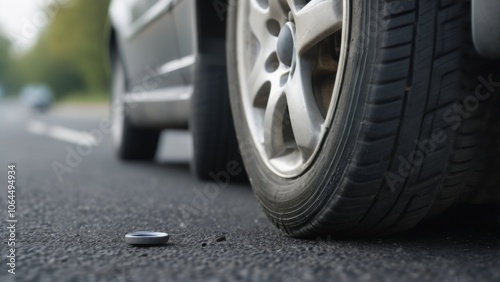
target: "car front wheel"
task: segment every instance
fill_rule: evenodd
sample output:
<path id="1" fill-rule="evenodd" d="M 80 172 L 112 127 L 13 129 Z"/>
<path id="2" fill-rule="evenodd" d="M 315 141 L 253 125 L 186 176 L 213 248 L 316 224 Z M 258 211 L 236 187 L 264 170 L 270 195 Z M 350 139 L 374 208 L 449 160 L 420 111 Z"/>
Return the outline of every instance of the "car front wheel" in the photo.
<path id="1" fill-rule="evenodd" d="M 230 2 L 228 29 L 228 71 L 232 112 L 242 157 L 254 191 L 265 212 L 274 225 L 293 236 L 308 237 L 329 234 L 344 236 L 390 233 L 408 229 L 423 219 L 432 206 L 446 176 L 455 137 L 452 120 L 448 114 L 460 95 L 460 51 L 463 13 L 461 1 L 426 1 L 264 0 L 235 1 Z"/>
<path id="2" fill-rule="evenodd" d="M 111 117 L 112 123 L 111 134 L 112 143 L 116 153 L 121 160 L 149 160 L 154 159 L 159 139 L 160 131 L 155 129 L 143 128 L 138 127 L 132 124 L 127 115 L 127 110 L 125 102 L 126 92 L 127 92 L 125 70 L 120 58 L 117 54 L 112 63 L 113 68 L 112 89 Z"/>

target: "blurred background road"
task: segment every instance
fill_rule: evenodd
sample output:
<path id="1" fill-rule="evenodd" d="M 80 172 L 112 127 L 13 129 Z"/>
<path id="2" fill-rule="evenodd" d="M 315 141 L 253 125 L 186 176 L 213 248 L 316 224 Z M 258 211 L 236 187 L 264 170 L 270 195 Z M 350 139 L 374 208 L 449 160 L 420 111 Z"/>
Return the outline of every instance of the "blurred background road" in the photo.
<path id="1" fill-rule="evenodd" d="M 500 277 L 500 238 L 498 212 L 494 207 L 459 206 L 444 216 L 422 224 L 412 231 L 397 236 L 354 240 L 331 241 L 326 239 L 308 240 L 294 239 L 280 233 L 268 222 L 253 196 L 248 183 L 231 182 L 217 190 L 205 188 L 214 182 L 200 182 L 189 174 L 190 136 L 183 131 L 164 133 L 156 163 L 121 163 L 113 155 L 108 134 L 103 134 L 103 141 L 93 145 L 91 152 L 59 180 L 53 168 L 54 161 L 65 165 L 68 151 L 78 150 L 73 138 L 83 136 L 94 129 L 108 116 L 106 105 L 57 106 L 45 114 L 32 112 L 14 102 L 2 102 L 0 108 L 0 212 L 3 223 L 7 216 L 6 197 L 7 163 L 15 163 L 17 171 L 17 253 L 16 276 L 8 274 L 5 262 L 7 229 L 0 230 L 2 265 L 0 281 L 171 281 L 175 280 L 224 281 L 242 280 L 257 281 L 269 280 L 278 281 L 498 281 Z M 169 245 L 155 247 L 135 247 L 124 244 L 124 234 L 137 230 L 166 231 L 171 235 Z"/>

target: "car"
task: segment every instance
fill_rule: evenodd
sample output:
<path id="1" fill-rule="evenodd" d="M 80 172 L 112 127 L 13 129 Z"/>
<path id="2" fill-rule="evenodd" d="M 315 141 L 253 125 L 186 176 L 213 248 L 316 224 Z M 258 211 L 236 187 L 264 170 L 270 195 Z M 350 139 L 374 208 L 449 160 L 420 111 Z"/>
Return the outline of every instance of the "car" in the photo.
<path id="1" fill-rule="evenodd" d="M 494 34 L 498 34 L 500 5 L 496 1 L 424 0 L 377 1 L 321 0 L 214 0 L 112 0 L 110 6 L 110 31 L 109 50 L 113 72 L 112 98 L 113 142 L 117 154 L 122 160 L 153 159 L 161 130 L 168 128 L 189 128 L 193 136 L 194 157 L 191 163 L 193 174 L 202 179 L 212 179 L 241 161 L 256 197 L 272 224 L 289 235 L 304 238 L 328 235 L 346 237 L 396 233 L 409 229 L 425 218 L 440 214 L 459 199 L 481 188 L 492 153 L 485 150 L 485 144 L 493 139 L 487 125 L 498 99 L 498 63 L 500 44 Z M 241 176 L 224 172 L 224 181 Z"/>
<path id="2" fill-rule="evenodd" d="M 32 84 L 25 86 L 21 89 L 20 96 L 20 100 L 25 106 L 38 111 L 43 112 L 49 109 L 52 104 L 53 100 L 53 93 L 49 86 L 45 85 Z"/>

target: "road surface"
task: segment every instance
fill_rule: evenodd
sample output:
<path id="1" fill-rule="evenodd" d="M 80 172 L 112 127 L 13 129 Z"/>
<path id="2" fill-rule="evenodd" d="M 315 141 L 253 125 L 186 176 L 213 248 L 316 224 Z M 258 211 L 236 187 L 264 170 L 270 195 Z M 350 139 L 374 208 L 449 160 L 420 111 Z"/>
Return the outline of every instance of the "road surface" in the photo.
<path id="1" fill-rule="evenodd" d="M 101 123 L 106 120 L 106 109 L 101 107 L 60 108 L 45 114 L 32 113 L 15 104 L 0 104 L 0 216 L 3 226 L 7 226 L 7 164 L 16 164 L 16 256 L 15 275 L 8 273 L 7 259 L 9 231 L 3 227 L 0 232 L 2 243 L 0 281 L 232 281 L 236 280 L 259 281 L 472 281 L 500 281 L 500 239 L 498 212 L 495 207 L 460 206 L 448 215 L 420 225 L 414 230 L 397 236 L 339 241 L 294 239 L 280 233 L 270 224 L 254 199 L 248 183 L 237 183 L 220 175 L 219 186 L 213 182 L 201 182 L 192 177 L 189 170 L 190 138 L 188 132 L 169 132 L 164 134 L 156 162 L 122 163 L 113 156 L 109 134 L 102 130 Z M 166 231 L 171 235 L 169 245 L 152 247 L 135 247 L 124 244 L 124 234 L 137 230 Z M 75 140 L 87 140 L 80 150 Z"/>

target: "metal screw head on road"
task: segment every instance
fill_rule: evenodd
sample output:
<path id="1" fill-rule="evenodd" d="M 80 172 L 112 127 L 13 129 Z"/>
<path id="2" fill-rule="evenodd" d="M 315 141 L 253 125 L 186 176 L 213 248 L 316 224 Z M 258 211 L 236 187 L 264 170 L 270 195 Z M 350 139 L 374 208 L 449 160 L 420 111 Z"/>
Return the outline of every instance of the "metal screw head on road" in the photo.
<path id="1" fill-rule="evenodd" d="M 164 244 L 168 242 L 169 236 L 167 233 L 159 232 L 142 231 L 139 231 L 135 232 L 129 233 L 125 235 L 125 242 L 132 245 L 160 245 Z"/>

